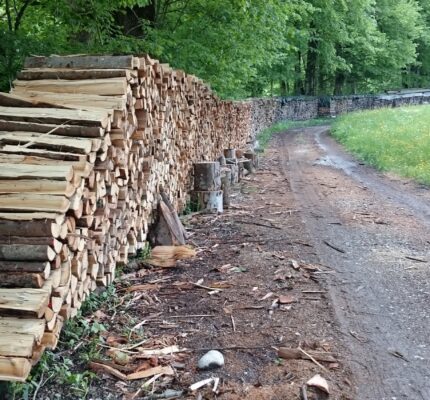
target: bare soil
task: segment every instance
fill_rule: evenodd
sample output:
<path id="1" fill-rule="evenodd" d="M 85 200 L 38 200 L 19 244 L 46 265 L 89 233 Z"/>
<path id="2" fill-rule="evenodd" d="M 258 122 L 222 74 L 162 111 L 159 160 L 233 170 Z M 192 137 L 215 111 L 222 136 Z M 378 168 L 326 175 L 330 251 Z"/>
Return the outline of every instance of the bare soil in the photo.
<path id="1" fill-rule="evenodd" d="M 172 365 L 175 376 L 162 376 L 143 390 L 141 385 L 148 380 L 124 381 L 109 374 L 103 374 L 91 385 L 87 399 L 155 399 L 168 389 L 182 391 L 180 399 L 249 399 L 286 400 L 301 399 L 301 387 L 316 374 L 323 375 L 330 387 L 330 399 L 426 399 L 430 399 L 430 372 L 429 309 L 430 288 L 429 253 L 430 196 L 427 189 L 416 184 L 378 173 L 354 160 L 329 138 L 324 126 L 290 131 L 275 138 L 266 152 L 255 175 L 245 178 L 233 193 L 232 207 L 222 215 L 196 214 L 184 218 L 192 244 L 199 251 L 194 260 L 179 262 L 175 269 L 146 269 L 144 263 L 135 265 L 139 271 L 127 274 L 127 283 L 118 282 L 119 291 L 129 285 L 146 284 L 153 285 L 152 290 L 136 291 L 115 309 L 102 309 L 98 317 L 110 329 L 104 334 L 103 345 L 118 346 L 112 338 L 127 335 L 123 341 L 127 346 L 147 340 L 139 347 L 158 348 L 176 344 L 189 350 L 174 355 L 130 362 L 128 366 L 118 368 L 126 373 L 159 365 Z M 280 346 L 333 352 L 338 362 L 316 364 L 310 360 L 279 360 L 277 350 Z M 225 356 L 225 367 L 206 372 L 197 370 L 198 359 L 209 349 L 219 349 Z M 39 389 L 38 399 L 74 399 L 78 396 L 52 380 Z M 188 387 L 193 383 L 209 377 L 220 377 L 218 393 L 213 393 L 210 386 L 191 393 Z M 308 400 L 328 398 L 322 393 L 307 389 Z M 142 326 L 131 334 L 129 328 L 138 323 Z M 219 291 L 202 288 L 194 283 L 213 288 L 220 287 Z M 297 261 L 301 268 L 295 269 L 291 260 Z M 103 347 L 102 356 L 107 356 L 108 349 Z M 286 304 L 275 302 L 282 296 Z M 78 357 L 79 349 L 69 356 Z"/>

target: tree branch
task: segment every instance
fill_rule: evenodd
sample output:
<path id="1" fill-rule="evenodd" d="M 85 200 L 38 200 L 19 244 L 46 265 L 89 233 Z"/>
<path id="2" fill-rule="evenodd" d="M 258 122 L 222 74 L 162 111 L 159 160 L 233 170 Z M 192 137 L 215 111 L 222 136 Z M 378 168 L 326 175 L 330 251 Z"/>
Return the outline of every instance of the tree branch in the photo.
<path id="1" fill-rule="evenodd" d="M 12 21 L 9 6 L 10 8 L 9 0 L 6 0 L 5 3 L 5 10 L 7 18 L 8 23 L 9 31 L 12 31 L 13 29 L 12 25 Z"/>
<path id="2" fill-rule="evenodd" d="M 14 26 L 14 31 L 17 31 L 20 25 L 22 19 L 27 8 L 33 1 L 34 0 L 25 0 L 18 13 L 17 14 Z"/>

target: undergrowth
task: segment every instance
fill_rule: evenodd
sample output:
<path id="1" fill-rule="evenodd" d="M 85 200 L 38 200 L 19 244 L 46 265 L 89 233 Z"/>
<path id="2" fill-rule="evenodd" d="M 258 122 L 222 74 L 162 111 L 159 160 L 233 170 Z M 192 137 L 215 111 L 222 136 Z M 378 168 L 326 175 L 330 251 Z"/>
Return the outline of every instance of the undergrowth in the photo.
<path id="1" fill-rule="evenodd" d="M 117 294 L 115 286 L 110 285 L 100 294 L 92 293 L 84 303 L 75 318 L 67 321 L 62 331 L 57 349 L 53 351 L 45 351 L 40 361 L 32 370 L 26 383 L 14 383 L 2 388 L 4 393 L 0 393 L 2 399 L 24 400 L 37 399 L 38 391 L 51 380 L 66 388 L 66 392 L 74 398 L 79 399 L 86 399 L 91 385 L 97 378 L 95 374 L 87 369 L 88 362 L 95 359 L 100 358 L 101 343 L 103 333 L 107 331 L 108 327 L 89 316 L 102 308 L 107 312 L 115 310 L 124 301 Z M 52 393 L 52 399 L 62 398 L 62 394 Z"/>
<path id="2" fill-rule="evenodd" d="M 331 118 L 317 118 L 313 119 L 301 121 L 297 121 L 287 120 L 279 122 L 275 124 L 270 127 L 265 129 L 257 135 L 258 144 L 260 149 L 263 150 L 267 147 L 268 143 L 274 134 L 286 131 L 290 129 L 297 128 L 307 127 L 321 125 L 327 125 L 332 123 L 333 119 Z"/>
<path id="3" fill-rule="evenodd" d="M 382 171 L 390 171 L 407 178 L 412 178 L 421 183 L 430 185 L 430 106 L 408 106 L 410 107 L 380 109 L 349 114 L 339 117 L 333 125 L 332 130 L 332 135 L 358 158 Z"/>

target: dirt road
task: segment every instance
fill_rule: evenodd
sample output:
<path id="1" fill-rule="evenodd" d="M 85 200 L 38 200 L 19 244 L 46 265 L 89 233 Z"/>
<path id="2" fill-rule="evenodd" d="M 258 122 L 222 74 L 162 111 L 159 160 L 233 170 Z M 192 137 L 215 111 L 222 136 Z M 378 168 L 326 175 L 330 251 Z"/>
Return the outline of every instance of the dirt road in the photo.
<path id="1" fill-rule="evenodd" d="M 278 148 L 281 168 L 289 179 L 294 196 L 301 209 L 301 214 L 321 263 L 336 269 L 337 274 L 328 276 L 326 281 L 345 344 L 349 351 L 350 364 L 357 387 L 357 399 L 368 400 L 409 399 L 430 400 L 430 197 L 428 189 L 415 184 L 382 174 L 360 164 L 342 150 L 328 135 L 324 126 L 290 131 L 277 138 L 275 144 Z"/>
<path id="2" fill-rule="evenodd" d="M 305 383 L 317 373 L 328 380 L 331 400 L 430 400 L 430 251 L 430 195 L 428 189 L 377 172 L 356 162 L 328 137 L 323 127 L 289 131 L 273 139 L 256 173 L 247 177 L 233 189 L 231 207 L 221 215 L 197 213 L 182 217 L 189 235 L 189 242 L 197 251 L 197 257 L 177 264 L 175 269 L 152 268 L 139 258 L 135 260 L 116 283 L 116 297 L 102 306 L 97 315 L 89 314 L 84 321 L 88 327 L 95 322 L 103 324 L 107 331 L 84 337 L 82 347 L 65 344 L 52 357 L 58 366 L 72 365 L 71 371 L 42 384 L 37 400 L 83 398 L 97 400 L 173 398 L 164 396 L 172 389 L 180 399 L 259 400 L 300 400 Z M 333 354 L 335 360 L 320 364 L 308 359 L 279 359 L 278 347 Z M 158 366 L 170 366 L 175 373 L 156 378 L 149 389 L 146 379 L 129 380 L 118 378 L 118 371 L 128 374 Z M 217 370 L 203 371 L 197 368 L 198 359 L 208 350 L 221 350 L 226 364 Z M 147 360 L 139 353 L 147 349 L 160 349 L 176 344 L 184 351 Z M 98 377 L 85 386 L 80 383 L 90 367 L 88 360 L 110 366 L 117 372 L 96 369 Z M 190 389 L 191 384 L 212 377 L 221 378 L 215 394 L 209 385 L 195 391 Z M 115 347 L 125 347 L 132 357 L 126 365 L 115 363 Z M 323 396 L 308 388 L 307 399 L 322 400 Z"/>

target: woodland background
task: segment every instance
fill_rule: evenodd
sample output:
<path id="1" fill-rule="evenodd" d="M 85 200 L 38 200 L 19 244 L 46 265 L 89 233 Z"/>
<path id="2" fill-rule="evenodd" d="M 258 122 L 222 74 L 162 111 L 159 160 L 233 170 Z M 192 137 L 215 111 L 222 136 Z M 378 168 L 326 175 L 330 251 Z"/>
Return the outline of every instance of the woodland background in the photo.
<path id="1" fill-rule="evenodd" d="M 428 86 L 430 75 L 430 0 L 152 0 L 0 0 L 0 89 L 8 91 L 26 55 L 82 53 L 107 54 L 147 53 L 177 68 L 205 79 L 222 98 L 238 98 L 277 95 L 324 95 L 378 92 L 387 89 Z"/>

